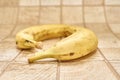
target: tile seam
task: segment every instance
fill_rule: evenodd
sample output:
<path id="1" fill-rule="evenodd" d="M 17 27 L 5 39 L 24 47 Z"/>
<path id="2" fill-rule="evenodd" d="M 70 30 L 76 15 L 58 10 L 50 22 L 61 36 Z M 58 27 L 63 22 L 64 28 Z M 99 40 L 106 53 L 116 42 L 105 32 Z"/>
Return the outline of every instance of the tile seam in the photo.
<path id="1" fill-rule="evenodd" d="M 104 1 L 103 9 L 104 11 L 104 15 L 106 23 L 107 26 L 109 30 L 116 38 L 120 40 L 120 38 L 112 31 L 108 22 L 107 14 L 106 11 L 105 4 L 105 0 Z"/>
<path id="2" fill-rule="evenodd" d="M 112 65 L 111 64 L 103 54 L 101 50 L 98 48 L 98 50 L 104 59 L 104 61 L 110 70 L 117 79 L 120 80 L 120 76 L 119 75 Z"/>

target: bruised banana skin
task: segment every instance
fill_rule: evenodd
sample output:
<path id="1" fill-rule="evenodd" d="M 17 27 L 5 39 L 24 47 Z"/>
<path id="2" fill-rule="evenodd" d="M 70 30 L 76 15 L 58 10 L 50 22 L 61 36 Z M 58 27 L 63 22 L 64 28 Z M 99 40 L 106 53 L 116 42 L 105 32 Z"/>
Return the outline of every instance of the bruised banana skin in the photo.
<path id="1" fill-rule="evenodd" d="M 43 52 L 37 52 L 36 55 L 29 58 L 28 61 L 30 63 L 35 62 L 33 61 L 45 58 L 57 58 L 55 59 L 63 61 L 75 59 L 83 56 L 88 54 L 93 51 L 96 50 L 98 44 L 98 40 L 96 36 L 92 31 L 85 28 L 73 26 L 63 25 L 44 25 L 39 27 L 40 26 L 32 27 L 28 28 L 20 32 L 16 35 L 16 41 L 18 48 L 25 49 L 27 49 L 32 48 L 36 46 L 38 41 L 42 41 L 47 39 L 61 37 L 67 37 L 63 39 L 54 45 L 54 46 Z"/>

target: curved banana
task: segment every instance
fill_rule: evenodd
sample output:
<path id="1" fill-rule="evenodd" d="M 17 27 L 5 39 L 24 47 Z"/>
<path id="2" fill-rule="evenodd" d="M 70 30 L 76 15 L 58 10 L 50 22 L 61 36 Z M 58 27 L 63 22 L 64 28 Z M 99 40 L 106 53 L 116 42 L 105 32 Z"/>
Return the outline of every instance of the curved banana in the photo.
<path id="1" fill-rule="evenodd" d="M 36 60 L 46 58 L 55 58 L 59 60 L 69 60 L 78 58 L 83 56 L 93 51 L 97 48 L 98 42 L 98 40 L 95 34 L 91 31 L 87 29 L 80 27 L 64 25 L 44 25 L 40 26 L 36 26 L 25 29 L 19 32 L 16 36 L 16 43 L 18 47 L 18 48 L 25 49 L 29 49 L 34 47 L 37 46 L 37 42 L 40 41 L 41 41 L 52 38 L 63 37 L 67 37 L 63 39 L 54 45 L 54 46 L 43 52 L 39 52 L 34 56 L 29 58 L 28 61 L 30 63 L 35 61 Z"/>

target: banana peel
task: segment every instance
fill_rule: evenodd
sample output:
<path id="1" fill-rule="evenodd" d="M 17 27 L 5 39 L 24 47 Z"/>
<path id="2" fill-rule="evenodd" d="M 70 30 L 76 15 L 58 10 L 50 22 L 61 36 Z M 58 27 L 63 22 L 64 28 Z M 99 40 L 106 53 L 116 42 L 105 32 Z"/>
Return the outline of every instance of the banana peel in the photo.
<path id="1" fill-rule="evenodd" d="M 17 47 L 21 49 L 29 49 L 33 48 L 37 46 L 37 42 L 39 41 L 43 42 L 41 41 L 48 39 L 61 37 L 65 37 L 65 38 L 55 44 L 55 45 L 43 52 L 37 52 L 36 55 L 29 58 L 28 57 L 28 62 L 31 63 L 35 61 L 36 60 L 47 58 L 54 58 L 58 60 L 65 61 L 74 59 L 79 58 L 88 54 L 92 52 L 97 49 L 98 44 L 98 40 L 95 34 L 90 30 L 82 27 L 78 27 L 74 26 L 55 24 L 57 25 L 48 25 L 36 26 L 25 29 L 21 31 L 16 35 L 16 39 Z"/>

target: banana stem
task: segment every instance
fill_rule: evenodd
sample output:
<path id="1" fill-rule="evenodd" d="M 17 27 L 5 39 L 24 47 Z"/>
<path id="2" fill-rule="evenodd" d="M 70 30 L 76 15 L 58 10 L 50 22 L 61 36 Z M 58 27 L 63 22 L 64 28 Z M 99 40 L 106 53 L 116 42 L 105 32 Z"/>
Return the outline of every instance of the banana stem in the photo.
<path id="1" fill-rule="evenodd" d="M 47 58 L 51 58 L 51 56 L 47 54 L 41 53 L 38 55 L 33 56 L 29 58 L 28 57 L 28 61 L 29 63 L 33 63 L 35 60 Z"/>

